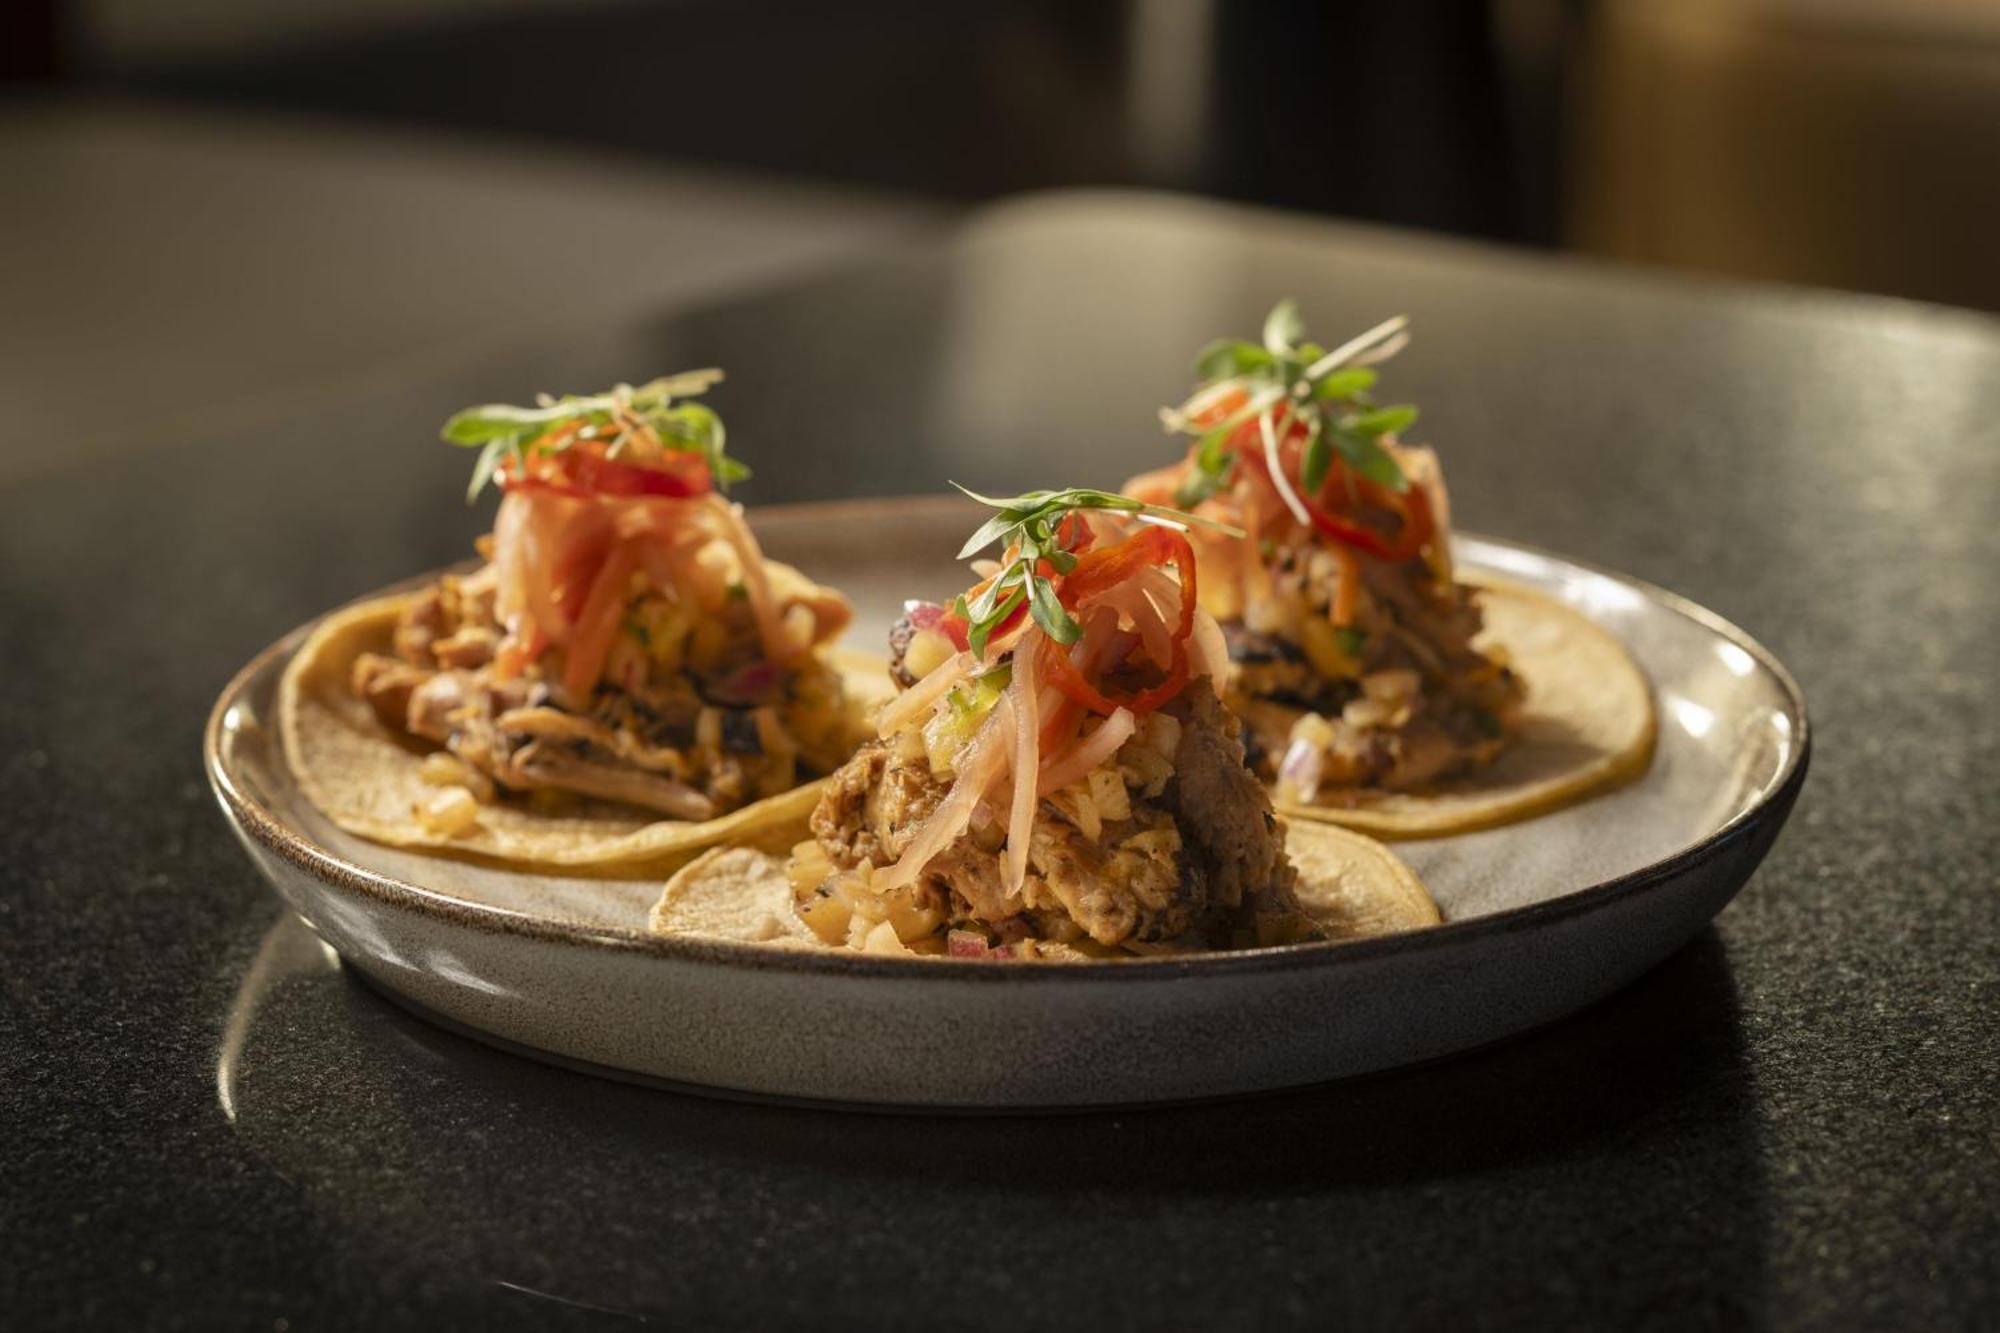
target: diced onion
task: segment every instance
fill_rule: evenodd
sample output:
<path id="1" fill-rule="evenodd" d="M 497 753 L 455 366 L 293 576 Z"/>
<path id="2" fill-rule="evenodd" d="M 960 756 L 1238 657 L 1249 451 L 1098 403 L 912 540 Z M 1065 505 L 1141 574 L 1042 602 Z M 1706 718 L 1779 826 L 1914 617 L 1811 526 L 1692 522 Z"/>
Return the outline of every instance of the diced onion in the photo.
<path id="1" fill-rule="evenodd" d="M 1301 737 L 1292 741 L 1280 765 L 1278 772 L 1278 784 L 1282 792 L 1291 798 L 1302 803 L 1310 803 L 1317 795 L 1323 771 L 1324 752 L 1320 745 L 1310 739 Z"/>
<path id="2" fill-rule="evenodd" d="M 947 934 L 947 953 L 949 957 L 966 958 L 983 958 L 991 955 L 991 948 L 984 935 L 968 930 L 954 929 Z"/>

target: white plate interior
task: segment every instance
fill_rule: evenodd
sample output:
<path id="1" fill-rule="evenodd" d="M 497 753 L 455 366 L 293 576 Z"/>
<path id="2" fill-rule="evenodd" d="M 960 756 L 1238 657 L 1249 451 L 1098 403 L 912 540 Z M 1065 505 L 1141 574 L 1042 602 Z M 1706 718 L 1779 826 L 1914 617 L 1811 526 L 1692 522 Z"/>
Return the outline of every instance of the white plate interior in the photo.
<path id="1" fill-rule="evenodd" d="M 1757 647 L 1714 618 L 1653 589 L 1511 544 L 1460 535 L 1454 549 L 1461 564 L 1538 589 L 1582 611 L 1622 640 L 1653 683 L 1659 715 L 1659 748 L 1645 776 L 1618 790 L 1522 823 L 1470 834 L 1398 843 L 1397 849 L 1430 887 L 1449 922 L 1538 904 L 1649 867 L 1704 840 L 1756 805 L 1778 785 L 1804 739 L 1805 721 L 1781 672 Z M 222 760 L 246 794 L 342 860 L 462 901 L 557 922 L 642 931 L 661 879 L 602 879 L 525 873 L 383 847 L 336 829 L 300 796 L 281 760 L 275 728 L 265 725 L 281 663 L 252 683 L 223 728 Z M 950 559 L 978 514 L 966 501 L 938 499 L 788 507 L 750 515 L 767 551 L 846 591 L 858 611 L 848 644 L 877 651 L 907 597 L 948 598 L 965 586 L 964 566 Z"/>

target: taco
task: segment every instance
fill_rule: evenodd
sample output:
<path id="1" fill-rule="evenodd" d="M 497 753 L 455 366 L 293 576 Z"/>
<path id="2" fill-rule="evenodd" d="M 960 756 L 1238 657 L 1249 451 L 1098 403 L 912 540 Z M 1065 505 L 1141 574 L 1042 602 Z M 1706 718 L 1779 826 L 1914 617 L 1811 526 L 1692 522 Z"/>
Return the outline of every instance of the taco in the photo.
<path id="1" fill-rule="evenodd" d="M 985 578 L 950 607 L 912 603 L 891 636 L 892 673 L 903 691 L 880 710 L 874 738 L 829 780 L 789 856 L 735 846 L 708 853 L 670 880 L 652 920 L 656 930 L 893 954 L 1072 959 L 1271 945 L 1435 923 L 1438 913 L 1420 884 L 1385 848 L 1343 830 L 1312 828 L 1291 847 L 1264 789 L 1246 767 L 1237 724 L 1216 693 L 1227 655 L 1216 623 L 1200 610 L 1186 515 L 1101 492 L 1071 490 L 984 501 L 1000 511 L 967 542 L 962 557 L 998 543 L 1002 559 L 974 566 Z"/>
<path id="2" fill-rule="evenodd" d="M 812 807 L 818 779 L 840 767 L 865 734 L 861 705 L 887 690 L 881 666 L 830 649 L 852 616 L 845 598 L 762 554 L 740 511 L 720 490 L 748 473 L 724 452 L 721 420 L 693 397 L 721 376 L 703 371 L 522 408 L 489 405 L 455 415 L 443 429 L 446 441 L 480 448 L 470 495 L 495 480 L 503 494 L 492 533 L 476 544 L 485 561 L 471 573 L 449 573 L 414 592 L 366 601 L 328 617 L 300 649 L 282 682 L 280 709 L 287 755 L 303 791 L 337 825 L 381 842 L 537 864 L 587 866 L 670 857 Z"/>
<path id="3" fill-rule="evenodd" d="M 1221 624 L 1231 663 L 1224 697 L 1246 725 L 1250 761 L 1286 812 L 1396 836 L 1436 835 L 1503 823 L 1542 811 L 1637 775 L 1650 761 L 1655 725 L 1650 689 L 1623 646 L 1582 615 L 1526 589 L 1458 579 L 1452 564 L 1449 501 L 1437 455 L 1398 438 L 1416 419 L 1416 408 L 1375 402 L 1376 366 L 1408 343 L 1407 320 L 1392 319 L 1330 351 L 1308 340 L 1294 305 L 1285 301 L 1266 320 L 1262 342 L 1220 341 L 1200 353 L 1198 392 L 1162 419 L 1195 439 L 1181 462 L 1129 480 L 1125 492 L 1146 503 L 1173 503 L 1247 534 L 1243 540 L 1195 529 L 1203 605 Z"/>

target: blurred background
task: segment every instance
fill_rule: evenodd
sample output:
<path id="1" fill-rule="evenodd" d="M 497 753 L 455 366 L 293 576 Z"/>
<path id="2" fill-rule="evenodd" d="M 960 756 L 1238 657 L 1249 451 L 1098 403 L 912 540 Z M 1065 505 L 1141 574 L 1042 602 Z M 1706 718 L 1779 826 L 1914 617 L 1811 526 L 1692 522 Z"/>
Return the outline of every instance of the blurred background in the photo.
<path id="1" fill-rule="evenodd" d="M 883 246 L 995 197 L 1079 185 L 1161 189 L 1704 273 L 1827 286 L 2000 311 L 2000 4 L 1992 0 L 1245 0 L 844 0 L 12 0 L 0 9 L 0 159 L 10 187 L 0 218 L 0 396 L 13 427 L 0 437 L 0 480 L 118 444 L 139 416 L 149 436 L 168 440 L 320 398 L 393 369 L 739 291 Z"/>

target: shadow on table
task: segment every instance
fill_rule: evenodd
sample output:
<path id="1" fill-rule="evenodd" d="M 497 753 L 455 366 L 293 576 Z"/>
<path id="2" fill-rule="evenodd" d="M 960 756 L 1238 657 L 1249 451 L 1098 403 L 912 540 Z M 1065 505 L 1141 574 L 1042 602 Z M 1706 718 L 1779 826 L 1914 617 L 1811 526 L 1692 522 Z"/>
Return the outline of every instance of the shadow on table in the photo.
<path id="1" fill-rule="evenodd" d="M 1764 1180 L 1727 951 L 1712 930 L 1621 994 L 1540 1033 L 1434 1066 L 1257 1099 L 1166 1109 L 1005 1118 L 860 1115 L 689 1097 L 614 1083 L 505 1054 L 422 1023 L 345 976 L 304 926 L 288 916 L 273 928 L 249 974 L 217 1073 L 222 1106 L 253 1153 L 306 1192 L 323 1221 L 360 1242 L 382 1241 L 384 1262 L 491 1279 L 503 1290 L 631 1312 L 742 1298 L 745 1275 L 834 1284 L 812 1299 L 867 1312 L 867 1279 L 898 1282 L 948 1252 L 982 1273 L 1030 1269 L 1077 1286 L 1080 1317 L 1107 1291 L 1092 1284 L 1089 1254 L 1111 1254 L 1147 1273 L 1153 1299 L 1164 1300 L 1191 1261 L 1312 1285 L 1330 1300 L 1351 1283 L 1403 1283 L 1396 1305 L 1380 1305 L 1376 1286 L 1355 1287 L 1346 1300 L 1409 1316 L 1518 1286 L 1536 1301 L 1561 1296 L 1564 1283 L 1613 1279 L 1626 1306 L 1598 1311 L 1609 1318 L 1663 1307 L 1730 1315 L 1762 1274 Z M 839 1280 L 799 1269 L 799 1246 L 841 1255 Z M 1663 1277 L 1656 1263 L 1621 1279 L 1621 1268 L 1676 1249 L 1701 1258 Z M 781 1283 L 759 1296 L 775 1318 L 800 1292 Z"/>

